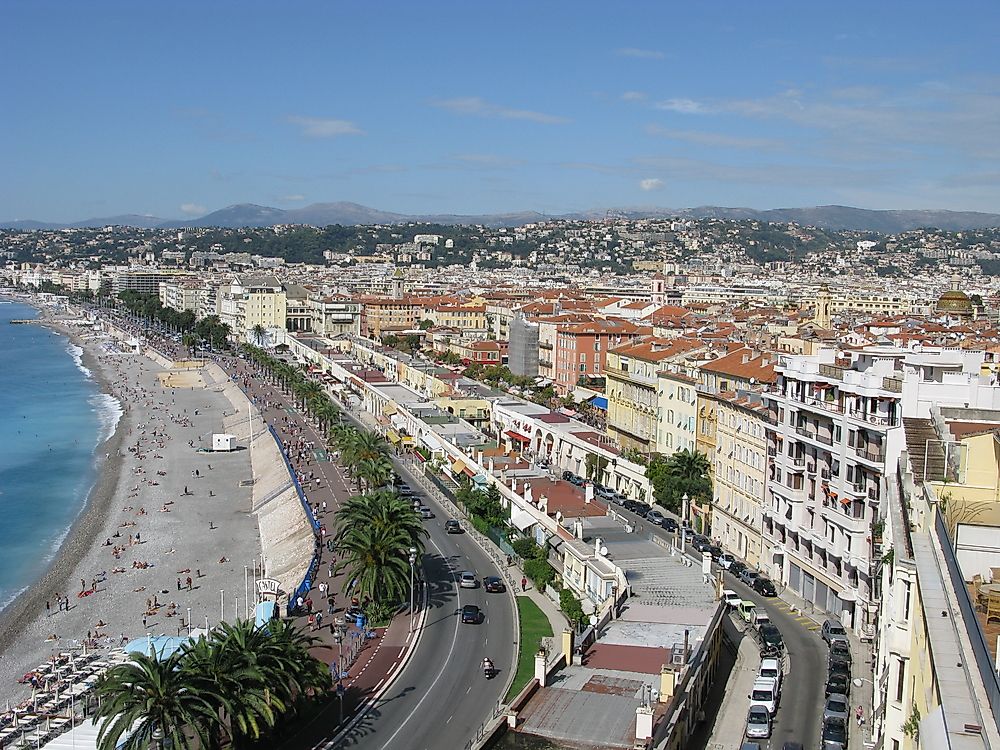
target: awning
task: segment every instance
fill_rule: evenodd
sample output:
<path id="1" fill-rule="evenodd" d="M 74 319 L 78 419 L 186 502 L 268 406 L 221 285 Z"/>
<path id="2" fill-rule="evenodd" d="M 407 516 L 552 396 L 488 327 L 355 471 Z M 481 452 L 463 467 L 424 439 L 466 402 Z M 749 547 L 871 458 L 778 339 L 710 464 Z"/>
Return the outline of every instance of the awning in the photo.
<path id="1" fill-rule="evenodd" d="M 396 407 L 391 403 L 387 403 L 382 410 L 382 414 L 386 416 L 390 416 L 396 413 Z"/>
<path id="2" fill-rule="evenodd" d="M 531 513 L 522 509 L 514 509 L 511 518 L 511 523 L 520 531 L 524 531 L 536 523 L 535 519 Z"/>
<path id="3" fill-rule="evenodd" d="M 394 430 L 386 430 L 386 438 L 390 443 L 394 444 L 398 444 L 401 440 L 400 435 Z"/>
<path id="4" fill-rule="evenodd" d="M 530 438 L 519 433 L 512 431 L 508 431 L 504 434 L 511 439 L 518 442 L 525 443 L 530 443 Z"/>
<path id="5" fill-rule="evenodd" d="M 270 620 L 274 618 L 275 602 L 270 600 L 258 603 L 255 607 L 255 623 L 257 627 L 265 626 Z"/>
<path id="6" fill-rule="evenodd" d="M 462 473 L 466 470 L 466 466 L 464 462 L 460 461 L 455 461 L 451 466 L 450 470 L 453 475 L 457 475 Z"/>
<path id="7" fill-rule="evenodd" d="M 601 396 L 595 396 L 590 399 L 591 404 L 597 408 L 601 409 L 606 411 L 608 407 L 608 402 L 607 397 Z"/>

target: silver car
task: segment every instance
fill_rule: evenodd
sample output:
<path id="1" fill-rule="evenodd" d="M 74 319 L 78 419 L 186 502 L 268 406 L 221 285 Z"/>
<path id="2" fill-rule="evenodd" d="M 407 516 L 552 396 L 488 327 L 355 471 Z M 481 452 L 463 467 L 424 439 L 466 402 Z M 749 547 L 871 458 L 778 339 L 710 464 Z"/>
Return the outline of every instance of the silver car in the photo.
<path id="1" fill-rule="evenodd" d="M 746 726 L 746 736 L 750 738 L 761 739 L 769 738 L 771 734 L 771 716 L 767 709 L 763 706 L 757 705 L 752 705 L 747 715 Z"/>
<path id="2" fill-rule="evenodd" d="M 475 572 L 469 571 L 463 571 L 459 577 L 460 588 L 476 588 L 479 586 L 479 582 Z"/>
<path id="3" fill-rule="evenodd" d="M 846 723 L 849 719 L 850 707 L 847 695 L 836 693 L 828 696 L 824 707 L 823 720 L 825 722 L 830 719 L 836 719 Z"/>

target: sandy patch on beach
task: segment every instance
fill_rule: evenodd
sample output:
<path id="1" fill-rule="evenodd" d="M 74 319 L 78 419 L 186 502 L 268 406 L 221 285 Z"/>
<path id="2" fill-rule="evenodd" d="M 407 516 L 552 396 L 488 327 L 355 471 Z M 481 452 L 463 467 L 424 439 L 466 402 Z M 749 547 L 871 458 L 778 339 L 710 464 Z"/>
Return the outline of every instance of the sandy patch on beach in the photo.
<path id="1" fill-rule="evenodd" d="M 158 377 L 162 386 L 168 388 L 205 388 L 205 382 L 200 373 L 194 370 L 186 370 L 178 372 L 172 370 L 164 373 L 159 373 Z"/>

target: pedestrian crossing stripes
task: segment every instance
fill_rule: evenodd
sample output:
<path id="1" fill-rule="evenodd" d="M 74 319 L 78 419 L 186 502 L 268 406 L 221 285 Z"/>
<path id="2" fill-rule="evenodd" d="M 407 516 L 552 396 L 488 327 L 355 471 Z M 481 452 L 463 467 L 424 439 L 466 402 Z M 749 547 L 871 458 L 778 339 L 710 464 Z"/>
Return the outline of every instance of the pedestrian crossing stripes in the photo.
<path id="1" fill-rule="evenodd" d="M 296 409 L 292 407 L 286 407 L 282 410 L 284 411 L 290 415 L 298 413 Z"/>
<path id="2" fill-rule="evenodd" d="M 771 603 L 776 609 L 780 609 L 788 614 L 799 624 L 805 629 L 813 631 L 819 630 L 820 625 L 810 618 L 802 615 L 797 614 L 798 610 L 781 600 L 772 600 Z"/>
<path id="3" fill-rule="evenodd" d="M 329 461 L 330 459 L 328 454 L 325 449 L 316 449 L 312 451 L 315 459 L 317 462 L 322 461 Z"/>

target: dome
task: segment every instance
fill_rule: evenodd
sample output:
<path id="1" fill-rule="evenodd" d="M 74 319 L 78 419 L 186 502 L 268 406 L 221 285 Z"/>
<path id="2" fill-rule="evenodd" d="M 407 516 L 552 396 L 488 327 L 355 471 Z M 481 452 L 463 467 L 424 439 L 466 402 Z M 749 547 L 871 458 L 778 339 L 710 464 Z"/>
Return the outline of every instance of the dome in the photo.
<path id="1" fill-rule="evenodd" d="M 958 290 L 949 290 L 942 294 L 938 300 L 936 307 L 937 312 L 969 315 L 973 315 L 973 305 L 971 300 L 965 293 Z"/>

